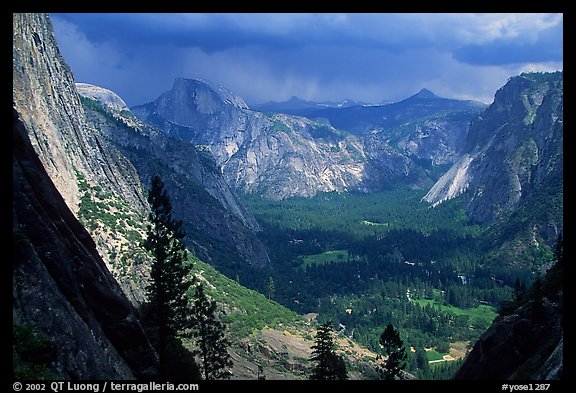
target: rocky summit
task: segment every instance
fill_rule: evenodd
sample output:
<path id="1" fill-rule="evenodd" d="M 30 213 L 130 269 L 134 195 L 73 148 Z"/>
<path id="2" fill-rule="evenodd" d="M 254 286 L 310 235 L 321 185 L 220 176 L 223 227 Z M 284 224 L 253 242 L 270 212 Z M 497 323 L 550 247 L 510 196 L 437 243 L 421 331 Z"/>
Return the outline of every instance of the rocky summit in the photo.
<path id="1" fill-rule="evenodd" d="M 128 110 L 118 112 L 107 106 L 107 98 L 99 97 L 94 101 L 90 92 L 100 89 L 94 85 L 88 89 L 84 86 L 79 87 L 79 92 L 82 96 L 88 123 L 101 132 L 104 138 L 130 160 L 143 184 L 148 184 L 153 174 L 159 174 L 164 180 L 166 188 L 175 202 L 173 214 L 183 220 L 186 233 L 185 242 L 200 258 L 224 269 L 238 263 L 263 268 L 269 264 L 269 258 L 265 249 L 256 236 L 260 228 L 254 217 L 242 204 L 230 188 L 218 169 L 210 152 L 179 139 L 173 138 L 139 120 Z M 220 251 L 222 248 L 227 250 L 225 254 Z"/>
<path id="2" fill-rule="evenodd" d="M 218 87 L 201 80 L 176 79 L 171 90 L 165 93 L 152 103 L 132 108 L 133 112 L 143 120 L 163 130 L 170 135 L 190 142 L 196 145 L 205 145 L 213 155 L 225 178 L 234 188 L 242 192 L 262 194 L 269 198 L 278 199 L 296 195 L 311 196 L 320 191 L 339 191 L 356 188 L 363 179 L 366 160 L 361 144 L 356 138 L 343 135 L 333 128 L 301 117 L 250 111 L 241 99 L 222 87 Z"/>
<path id="3" fill-rule="evenodd" d="M 319 192 L 358 190 L 364 192 L 386 189 L 397 182 L 407 183 L 414 187 L 428 187 L 436 180 L 443 165 L 452 164 L 462 147 L 469 120 L 482 106 L 476 103 L 439 98 L 430 92 L 424 91 L 400 103 L 377 106 L 339 106 L 310 113 L 309 118 L 278 113 L 249 110 L 243 100 L 224 88 L 202 80 L 180 78 L 175 80 L 173 87 L 153 102 L 132 108 L 133 112 L 144 121 L 171 135 L 198 145 L 205 145 L 211 151 L 229 184 L 240 192 L 258 194 L 271 199 L 282 199 L 292 196 L 312 196 Z"/>
<path id="4" fill-rule="evenodd" d="M 111 110 L 114 111 L 118 111 L 127 110 L 128 108 L 126 104 L 120 96 L 110 90 L 97 86 L 91 84 L 83 83 L 76 83 L 76 88 L 79 94 L 85 97 L 91 98 L 100 102 Z"/>

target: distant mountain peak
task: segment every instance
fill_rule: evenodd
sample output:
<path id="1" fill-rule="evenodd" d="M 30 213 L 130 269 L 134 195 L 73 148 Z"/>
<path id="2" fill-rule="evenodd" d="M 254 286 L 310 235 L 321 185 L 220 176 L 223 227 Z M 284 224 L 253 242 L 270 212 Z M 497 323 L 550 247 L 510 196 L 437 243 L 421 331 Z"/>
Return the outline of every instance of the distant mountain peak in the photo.
<path id="1" fill-rule="evenodd" d="M 174 79 L 172 90 L 165 93 L 174 98 L 183 93 L 189 94 L 194 92 L 195 100 L 194 104 L 199 106 L 201 112 L 208 113 L 213 113 L 217 105 L 219 100 L 221 104 L 228 105 L 243 109 L 250 109 L 243 99 L 230 90 L 223 86 L 203 78 L 188 78 L 178 77 Z M 191 102 L 184 102 L 185 106 L 191 104 Z M 215 102 L 213 99 L 217 97 Z"/>
<path id="2" fill-rule="evenodd" d="M 442 98 L 438 96 L 431 91 L 425 88 L 422 88 L 418 93 L 411 97 L 412 98 L 425 99 Z"/>
<path id="3" fill-rule="evenodd" d="M 98 86 L 86 83 L 75 83 L 77 92 L 81 95 L 98 101 L 114 111 L 120 111 L 128 109 L 126 104 L 121 97 L 112 91 Z"/>

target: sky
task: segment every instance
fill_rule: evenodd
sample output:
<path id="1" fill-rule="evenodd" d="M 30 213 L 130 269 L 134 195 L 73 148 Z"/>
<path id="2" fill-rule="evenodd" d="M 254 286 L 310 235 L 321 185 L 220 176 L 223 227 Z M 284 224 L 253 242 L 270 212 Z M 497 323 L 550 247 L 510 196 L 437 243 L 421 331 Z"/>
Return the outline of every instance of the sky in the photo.
<path id="1" fill-rule="evenodd" d="M 324 13 L 317 14 L 247 13 L 186 14 L 148 13 L 142 14 L 82 13 L 78 14 L 50 14 L 60 51 L 72 70 L 76 81 L 93 84 L 115 91 L 130 107 L 149 102 L 170 89 L 175 78 L 203 78 L 230 89 L 250 105 L 272 101 L 284 101 L 293 96 L 312 101 L 340 101 L 348 99 L 370 103 L 401 100 L 426 88 L 443 97 L 476 100 L 491 104 L 495 92 L 512 76 L 531 71 L 563 70 L 563 14 L 484 14 L 394 13 L 346 14 Z"/>

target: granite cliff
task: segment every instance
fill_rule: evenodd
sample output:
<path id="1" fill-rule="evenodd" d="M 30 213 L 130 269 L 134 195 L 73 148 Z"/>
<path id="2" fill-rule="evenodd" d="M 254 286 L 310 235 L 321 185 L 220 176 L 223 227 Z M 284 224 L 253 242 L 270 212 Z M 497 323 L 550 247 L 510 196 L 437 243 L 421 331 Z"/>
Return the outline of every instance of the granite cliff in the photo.
<path id="1" fill-rule="evenodd" d="M 13 323 L 15 331 L 26 326 L 32 326 L 40 337 L 45 337 L 51 350 L 35 356 L 45 356 L 50 379 L 121 379 L 150 378 L 156 373 L 157 357 L 148 340 L 131 304 L 99 255 L 93 240 L 68 207 L 44 169 L 28 137 L 28 131 L 15 110 L 13 117 L 13 261 L 12 265 Z M 27 364 L 25 357 L 18 367 L 32 367 L 37 364 Z"/>
<path id="2" fill-rule="evenodd" d="M 83 108 L 76 90 L 72 73 L 60 55 L 48 16 L 41 14 L 13 14 L 13 105 L 26 129 L 32 144 L 45 169 L 72 212 L 79 218 L 85 220 L 82 214 L 97 202 L 106 203 L 106 212 L 111 220 L 119 220 L 119 216 L 114 214 L 112 205 L 123 205 L 127 216 L 131 216 L 133 223 L 142 222 L 147 213 L 147 205 L 137 173 L 132 164 L 91 125 L 86 120 Z M 121 268 L 119 248 L 123 246 L 129 254 L 137 253 L 138 246 L 120 233 L 113 234 L 102 226 L 90 228 L 100 254 L 133 302 L 141 301 L 146 270 L 141 263 L 125 263 Z M 142 230 L 141 225 L 130 225 L 131 230 Z"/>
<path id="3" fill-rule="evenodd" d="M 131 164 L 86 123 L 70 70 L 62 59 L 52 34 L 49 18 L 42 14 L 13 14 L 13 313 L 14 333 L 31 328 L 41 337 L 45 337 L 52 351 L 49 366 L 51 378 L 76 379 L 112 378 L 117 379 L 149 378 L 155 373 L 157 358 L 125 293 L 130 294 L 133 301 L 138 299 L 142 285 L 125 276 L 122 288 L 111 274 L 100 254 L 105 248 L 98 246 L 78 220 L 78 214 L 83 203 L 82 184 L 98 185 L 101 191 L 113 194 L 129 203 L 135 213 L 146 211 L 137 175 Z M 138 289 L 134 292 L 130 291 L 132 284 Z"/>
<path id="4" fill-rule="evenodd" d="M 517 300 L 510 310 L 501 313 L 491 326 L 478 340 L 454 379 L 465 380 L 487 379 L 492 380 L 557 380 L 563 378 L 564 358 L 564 292 L 563 277 L 564 273 L 563 242 L 556 249 L 556 262 L 547 272 L 543 279 L 538 279 L 529 291 Z"/>
<path id="5" fill-rule="evenodd" d="M 127 109 L 122 99 L 109 90 L 86 84 L 75 85 L 72 73 L 60 55 L 52 33 L 49 17 L 39 14 L 14 14 L 13 78 L 14 106 L 28 130 L 33 146 L 52 180 L 72 211 L 90 232 L 104 261 L 133 303 L 138 304 L 143 300 L 149 258 L 139 245 L 146 229 L 147 203 L 143 193 L 153 172 L 165 175 L 167 185 L 177 204 L 176 214 L 185 221 L 189 246 L 195 249 L 200 257 L 217 265 L 222 264 L 224 260 L 230 265 L 241 263 L 261 267 L 268 265 L 269 257 L 254 232 L 259 230 L 255 219 L 238 200 L 222 177 L 209 154 L 172 139 L 137 120 Z M 86 99 L 79 96 L 78 91 L 86 96 L 101 102 L 103 106 L 86 105 Z"/>
<path id="6" fill-rule="evenodd" d="M 238 191 L 262 194 L 269 198 L 278 199 L 296 195 L 311 196 L 320 191 L 338 191 L 355 188 L 362 179 L 366 159 L 358 140 L 343 135 L 334 129 L 304 118 L 272 113 L 250 111 L 242 99 L 223 87 L 202 80 L 177 78 L 170 90 L 151 103 L 132 108 L 133 112 L 144 121 L 156 126 L 167 133 L 197 145 L 207 146 L 228 183 Z"/>
<path id="7" fill-rule="evenodd" d="M 134 166 L 143 184 L 148 184 L 153 174 L 160 174 L 173 201 L 175 216 L 182 220 L 186 234 L 185 241 L 189 248 L 194 250 L 197 256 L 232 275 L 228 270 L 237 264 L 259 268 L 266 267 L 269 263 L 268 253 L 255 235 L 260 229 L 254 217 L 241 203 L 225 181 L 222 176 L 209 152 L 167 135 L 139 120 L 129 110 L 117 111 L 107 105 L 108 99 L 102 96 L 95 101 L 83 97 L 86 116 L 89 123 L 99 130 L 108 142 L 122 152 Z M 85 86 L 78 91 L 83 95 Z M 91 91 L 99 89 L 92 85 Z"/>
<path id="8" fill-rule="evenodd" d="M 456 162 L 429 191 L 425 198 L 429 203 L 436 204 L 464 193 L 468 214 L 474 220 L 481 223 L 489 223 L 502 214 L 509 213 L 526 201 L 540 188 L 562 180 L 563 174 L 563 76 L 562 72 L 547 74 L 524 74 L 511 78 L 505 86 L 498 90 L 493 103 L 476 118 L 472 121 L 461 157 Z"/>
<path id="9" fill-rule="evenodd" d="M 438 178 L 443 167 L 452 163 L 461 149 L 469 120 L 481 107 L 461 101 L 418 95 L 399 103 L 374 107 L 333 108 L 334 116 L 350 121 L 372 117 L 381 119 L 364 132 L 335 128 L 329 122 L 340 124 L 335 118 L 328 119 L 320 117 L 316 120 L 283 114 L 250 110 L 241 98 L 224 88 L 202 80 L 177 78 L 170 90 L 153 102 L 131 108 L 139 118 L 171 135 L 194 144 L 207 146 L 228 183 L 239 192 L 259 194 L 271 199 L 282 199 L 292 196 L 312 196 L 319 192 L 354 191 L 370 192 L 388 188 L 400 182 L 415 187 L 428 187 Z M 382 120 L 381 107 L 395 120 L 381 125 Z M 358 119 L 357 110 L 361 110 L 364 118 Z"/>

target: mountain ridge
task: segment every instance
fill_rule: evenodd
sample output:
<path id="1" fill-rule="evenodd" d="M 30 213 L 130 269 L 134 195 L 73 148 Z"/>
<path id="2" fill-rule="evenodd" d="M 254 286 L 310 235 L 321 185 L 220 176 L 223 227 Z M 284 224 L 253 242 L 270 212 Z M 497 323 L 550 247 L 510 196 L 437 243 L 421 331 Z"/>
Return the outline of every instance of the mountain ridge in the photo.
<path id="1" fill-rule="evenodd" d="M 210 153 L 183 141 L 175 139 L 143 123 L 128 111 L 117 113 L 110 111 L 102 105 L 84 100 L 84 104 L 87 117 L 90 123 L 100 130 L 110 143 L 117 147 L 133 164 L 143 184 L 147 183 L 153 174 L 161 174 L 166 188 L 174 202 L 174 214 L 183 220 L 186 234 L 185 243 L 196 252 L 197 256 L 232 275 L 231 267 L 239 263 L 252 266 L 259 269 L 264 268 L 269 264 L 269 258 L 266 251 L 254 235 L 260 228 L 254 217 L 242 204 L 230 189 L 215 165 Z M 226 253 L 217 250 L 226 249 Z"/>
<path id="2" fill-rule="evenodd" d="M 424 198 L 434 205 L 470 190 L 465 197 L 468 205 L 467 210 L 473 220 L 483 223 L 488 222 L 518 206 L 524 200 L 529 197 L 531 190 L 550 176 L 562 178 L 563 105 L 562 94 L 562 73 L 556 73 L 546 77 L 526 74 L 511 78 L 508 83 L 496 92 L 494 102 L 472 122 L 466 141 L 462 157 L 436 184 Z M 479 192 L 487 188 L 489 192 Z"/>
<path id="3" fill-rule="evenodd" d="M 304 118 L 278 114 L 266 114 L 232 105 L 221 99 L 218 116 L 207 116 L 203 112 L 207 104 L 199 101 L 194 97 L 212 97 L 210 85 L 175 84 L 174 89 L 163 94 L 157 101 L 132 108 L 133 113 L 144 121 L 175 137 L 188 141 L 195 145 L 205 145 L 213 155 L 225 178 L 237 191 L 251 193 L 260 192 L 271 198 L 283 198 L 295 195 L 313 195 L 319 191 L 333 191 L 353 188 L 359 183 L 364 164 L 362 160 L 349 160 L 352 155 L 363 156 L 357 140 L 344 135 L 331 128 Z M 164 103 L 184 96 L 188 101 L 179 104 L 179 109 L 174 111 Z M 352 165 L 340 165 L 341 161 L 347 161 Z M 217 103 L 210 100 L 210 105 Z"/>
<path id="4" fill-rule="evenodd" d="M 172 162 L 165 169 L 174 189 L 183 188 L 187 173 L 202 179 L 174 197 L 175 205 L 186 205 L 187 193 L 196 195 L 201 203 L 191 206 L 205 215 L 193 236 L 199 238 L 207 233 L 207 226 L 219 226 L 212 213 L 229 214 L 231 222 L 256 231 L 258 223 L 234 207 L 234 195 L 222 179 L 220 167 L 206 146 L 197 146 L 173 139 L 139 121 L 126 110 L 118 112 L 77 96 L 72 74 L 59 55 L 49 27 L 49 19 L 45 15 L 14 14 L 14 27 L 13 180 L 13 318 L 17 327 L 36 326 L 42 335 L 52 337 L 57 347 L 56 362 L 51 366 L 61 378 L 82 379 L 104 376 L 122 379 L 147 378 L 154 373 L 155 355 L 128 299 L 131 291 L 114 280 L 145 281 L 137 270 L 122 270 L 105 245 L 119 241 L 122 255 L 125 244 L 138 245 L 147 218 L 142 186 L 151 170 Z M 417 160 L 428 161 L 446 156 L 441 147 L 458 157 L 455 149 L 450 150 L 442 117 L 412 120 L 408 127 L 374 131 L 364 140 L 321 123 L 277 114 L 247 116 L 252 112 L 224 91 L 221 96 L 206 90 L 200 97 L 205 115 L 218 118 L 218 103 L 267 127 L 258 130 L 245 128 L 241 133 L 255 132 L 248 145 L 236 145 L 241 156 L 228 159 L 223 167 L 229 176 L 245 171 L 271 193 L 284 193 L 288 184 L 297 192 L 315 190 L 312 180 L 319 173 L 325 175 L 324 185 L 337 178 L 324 168 L 357 163 L 356 172 L 368 172 L 385 187 L 390 179 L 418 177 L 413 184 L 432 180 L 424 165 L 416 166 Z M 460 145 L 473 167 L 481 159 L 491 159 L 494 169 L 517 178 L 521 195 L 505 214 L 492 216 L 486 212 L 486 194 L 510 190 L 488 182 L 482 191 L 478 185 L 478 176 L 468 179 L 477 207 L 471 212 L 503 224 L 513 217 L 534 236 L 528 239 L 543 254 L 540 234 L 548 232 L 548 238 L 562 230 L 562 216 L 531 215 L 534 211 L 554 209 L 562 196 L 563 86 L 562 75 L 527 75 L 500 89 L 494 106 L 475 118 L 471 135 Z M 268 345 L 248 339 L 243 350 L 269 352 L 266 358 L 287 369 L 302 366 L 289 355 L 287 362 L 276 334 L 261 332 Z M 563 337 L 546 348 L 545 367 L 536 375 L 554 377 L 561 363 Z M 546 333 L 546 329 L 531 329 L 525 317 L 529 304 L 505 320 L 518 319 L 503 327 L 524 337 Z M 477 345 L 482 355 L 494 350 L 494 343 L 514 342 L 516 334 L 501 334 L 502 325 L 496 324 Z M 231 301 L 224 305 L 226 315 L 249 317 L 262 309 L 240 308 Z M 232 300 L 242 276 L 215 289 Z M 276 166 L 266 168 L 267 154 L 284 152 Z M 558 316 L 558 305 L 543 301 L 547 314 Z M 468 370 L 476 368 L 486 359 L 470 356 Z M 87 231 L 93 224 L 107 228 L 92 238 Z M 238 237 L 229 226 L 219 225 L 222 236 Z M 403 257 L 397 261 L 402 268 L 419 269 Z M 316 152 L 326 160 L 321 167 L 313 167 L 322 161 L 307 161 Z M 443 142 L 426 149 L 425 141 L 435 137 Z M 544 219 L 544 225 L 534 226 L 526 217 Z M 468 114 L 454 114 L 460 127 Z M 508 240 L 510 236 L 496 231 L 493 238 Z M 233 150 L 235 141 L 231 136 L 224 145 Z M 186 133 L 177 124 L 172 123 L 171 131 Z M 267 269 L 253 271 L 268 280 Z M 538 338 L 529 346 L 528 357 L 539 342 Z M 269 170 L 269 177 L 261 177 L 261 166 Z M 498 354 L 489 362 L 498 370 Z M 555 321 L 554 339 L 562 325 Z M 275 181 L 282 176 L 285 183 L 278 185 Z M 541 361 L 534 356 L 529 366 Z M 467 285 L 458 275 L 455 282 Z M 280 171 L 286 163 L 291 171 Z M 125 230 L 126 238 L 116 239 Z M 224 257 L 237 262 L 229 253 Z M 139 296 L 135 290 L 130 301 Z M 210 269 L 198 263 L 200 270 Z"/>
<path id="5" fill-rule="evenodd" d="M 211 152 L 229 184 L 239 192 L 261 194 L 270 199 L 282 199 L 292 196 L 314 196 L 317 192 L 352 191 L 370 192 L 388 188 L 401 181 L 417 188 L 430 187 L 439 176 L 440 166 L 455 161 L 467 129 L 467 122 L 477 110 L 476 104 L 438 98 L 423 90 L 420 97 L 398 104 L 405 110 L 400 119 L 392 120 L 396 128 L 387 129 L 379 128 L 366 135 L 350 133 L 333 127 L 324 120 L 316 120 L 279 113 L 260 112 L 233 105 L 223 99 L 204 104 L 198 97 L 211 97 L 215 95 L 210 85 L 198 83 L 192 84 L 175 83 L 170 91 L 163 93 L 156 101 L 131 108 L 134 114 L 144 121 L 175 137 L 188 141 L 196 145 L 205 145 Z M 395 103 L 379 107 L 351 107 L 330 109 L 348 115 L 346 110 L 396 110 Z M 219 102 L 218 115 L 210 117 L 204 113 L 207 105 L 214 110 Z M 172 107 L 166 104 L 179 99 L 185 100 Z"/>
<path id="6" fill-rule="evenodd" d="M 340 102 L 335 102 L 329 101 L 323 102 L 319 102 L 304 100 L 296 96 L 292 96 L 288 100 L 279 102 L 273 101 L 252 105 L 251 109 L 263 112 L 276 112 L 291 115 L 307 117 L 315 111 L 321 109 L 328 107 L 336 107 L 340 108 L 343 107 L 367 105 L 374 105 L 366 103 L 347 99 Z"/>
<path id="7" fill-rule="evenodd" d="M 440 97 L 426 89 L 422 89 L 420 92 L 399 101 L 383 105 L 367 106 L 356 106 L 345 108 L 329 108 L 310 113 L 311 118 L 320 118 L 325 119 L 336 128 L 346 130 L 356 135 L 363 135 L 373 131 L 397 127 L 404 123 L 440 115 L 451 112 L 470 114 L 469 119 L 486 106 L 482 103 L 470 100 L 460 100 Z"/>

